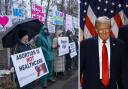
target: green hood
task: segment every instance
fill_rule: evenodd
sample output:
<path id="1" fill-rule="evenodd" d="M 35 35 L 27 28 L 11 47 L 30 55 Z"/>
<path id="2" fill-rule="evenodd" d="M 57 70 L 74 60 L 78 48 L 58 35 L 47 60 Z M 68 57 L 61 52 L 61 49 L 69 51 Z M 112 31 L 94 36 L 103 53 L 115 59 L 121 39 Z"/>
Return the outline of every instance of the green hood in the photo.
<path id="1" fill-rule="evenodd" d="M 44 29 L 48 29 L 47 26 L 42 26 L 41 31 L 40 29 L 40 34 L 44 35 L 45 37 L 46 33 L 44 31 Z M 49 32 L 48 31 L 48 33 L 49 33 Z"/>

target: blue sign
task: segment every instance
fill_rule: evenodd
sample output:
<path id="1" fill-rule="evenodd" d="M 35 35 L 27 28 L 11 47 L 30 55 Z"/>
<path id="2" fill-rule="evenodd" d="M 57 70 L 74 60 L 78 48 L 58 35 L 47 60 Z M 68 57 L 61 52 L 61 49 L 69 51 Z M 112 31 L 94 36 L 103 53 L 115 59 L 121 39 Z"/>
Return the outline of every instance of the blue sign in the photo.
<path id="1" fill-rule="evenodd" d="M 24 17 L 24 10 L 20 8 L 13 8 L 13 16 L 22 17 Z"/>
<path id="2" fill-rule="evenodd" d="M 64 13 L 59 11 L 54 11 L 52 19 L 52 24 L 57 25 L 63 25 L 64 17 Z"/>

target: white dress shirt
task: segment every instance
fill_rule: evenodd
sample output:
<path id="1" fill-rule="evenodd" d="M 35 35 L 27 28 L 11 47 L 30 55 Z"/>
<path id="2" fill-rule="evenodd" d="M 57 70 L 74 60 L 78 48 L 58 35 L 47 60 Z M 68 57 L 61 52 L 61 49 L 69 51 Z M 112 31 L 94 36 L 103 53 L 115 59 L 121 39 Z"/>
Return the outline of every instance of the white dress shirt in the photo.
<path id="1" fill-rule="evenodd" d="M 103 40 L 99 37 L 98 36 L 98 40 L 99 54 L 99 61 L 100 75 L 100 79 L 102 79 L 102 52 Z M 108 56 L 108 61 L 109 75 L 109 79 L 110 77 L 110 39 L 107 39 L 105 44 L 107 48 Z"/>

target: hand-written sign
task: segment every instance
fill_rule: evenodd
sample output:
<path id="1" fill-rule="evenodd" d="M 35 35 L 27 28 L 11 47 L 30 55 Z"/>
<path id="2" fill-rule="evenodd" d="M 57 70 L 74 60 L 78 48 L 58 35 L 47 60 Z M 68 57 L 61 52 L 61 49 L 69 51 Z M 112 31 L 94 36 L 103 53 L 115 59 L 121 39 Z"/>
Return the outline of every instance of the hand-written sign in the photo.
<path id="1" fill-rule="evenodd" d="M 75 42 L 69 43 L 70 45 L 70 57 L 72 58 L 76 56 L 77 55 Z"/>
<path id="2" fill-rule="evenodd" d="M 64 17 L 64 13 L 56 10 L 53 10 L 53 11 L 52 24 L 57 25 L 63 25 Z"/>
<path id="3" fill-rule="evenodd" d="M 32 10 L 32 18 L 34 18 L 38 19 L 42 22 L 44 22 L 45 13 L 44 12 L 44 7 L 36 4 L 34 4 L 34 6 Z"/>
<path id="4" fill-rule="evenodd" d="M 69 53 L 69 41 L 68 37 L 59 37 L 58 40 L 58 45 L 60 46 L 59 49 L 59 56 Z"/>
<path id="5" fill-rule="evenodd" d="M 47 74 L 48 73 L 48 69 L 43 55 L 41 48 L 37 48 L 32 50 L 31 50 L 16 54 L 12 55 L 11 56 L 16 72 L 20 86 L 21 87 L 22 87 L 39 78 Z"/>

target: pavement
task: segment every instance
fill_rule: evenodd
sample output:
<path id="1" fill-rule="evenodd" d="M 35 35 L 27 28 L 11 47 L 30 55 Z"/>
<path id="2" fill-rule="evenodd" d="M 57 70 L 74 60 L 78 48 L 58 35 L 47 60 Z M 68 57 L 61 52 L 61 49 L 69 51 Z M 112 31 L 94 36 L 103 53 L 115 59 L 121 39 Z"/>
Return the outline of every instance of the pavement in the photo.
<path id="1" fill-rule="evenodd" d="M 46 88 L 45 89 L 78 89 L 78 70 L 76 69 L 72 69 L 71 71 L 67 71 L 64 73 L 64 77 L 61 79 L 56 79 L 56 82 L 54 83 L 48 82 L 48 87 Z M 41 87 L 39 84 L 35 89 L 43 89 L 45 88 L 41 88 Z"/>

